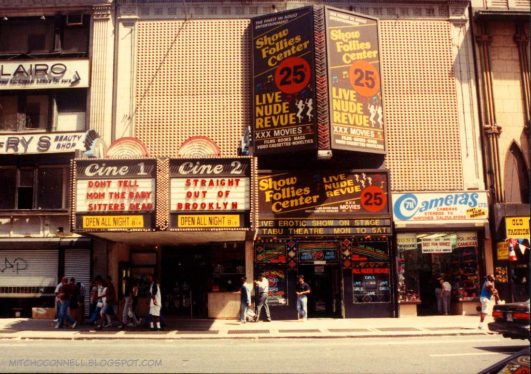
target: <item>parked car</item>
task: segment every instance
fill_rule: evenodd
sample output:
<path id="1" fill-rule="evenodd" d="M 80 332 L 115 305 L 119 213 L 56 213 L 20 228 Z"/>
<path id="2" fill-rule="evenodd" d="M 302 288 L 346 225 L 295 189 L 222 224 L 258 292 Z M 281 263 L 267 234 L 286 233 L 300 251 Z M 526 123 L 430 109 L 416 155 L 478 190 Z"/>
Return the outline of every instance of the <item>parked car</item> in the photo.
<path id="1" fill-rule="evenodd" d="M 516 339 L 527 339 L 531 341 L 530 328 L 530 299 L 526 300 L 528 301 L 503 304 L 499 304 L 494 306 L 492 315 L 495 321 L 488 324 L 489 330 L 500 333 L 505 337 Z"/>
<path id="2" fill-rule="evenodd" d="M 508 373 L 529 374 L 530 350 L 531 348 L 527 347 L 505 358 L 483 370 L 477 374 L 504 374 Z"/>

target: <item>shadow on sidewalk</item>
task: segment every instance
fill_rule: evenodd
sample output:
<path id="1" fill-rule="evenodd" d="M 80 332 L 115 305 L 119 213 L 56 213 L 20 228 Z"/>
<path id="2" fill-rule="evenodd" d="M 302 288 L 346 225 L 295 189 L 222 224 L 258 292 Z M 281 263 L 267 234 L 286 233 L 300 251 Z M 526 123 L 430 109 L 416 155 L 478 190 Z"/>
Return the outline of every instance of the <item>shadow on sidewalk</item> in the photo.
<path id="1" fill-rule="evenodd" d="M 60 329 L 55 329 L 55 323 L 50 319 L 19 319 L 4 319 L 0 329 L 0 333 L 12 333 L 24 331 L 77 331 L 81 333 L 106 332 L 119 332 L 123 331 L 129 333 L 153 332 L 146 325 L 139 327 L 127 327 L 123 329 L 116 327 L 105 328 L 97 331 L 95 325 L 84 324 L 80 324 L 73 330 L 67 327 Z M 204 319 L 200 320 L 194 319 L 184 319 L 165 317 L 165 325 L 162 332 L 181 331 L 191 333 L 197 332 L 198 333 L 218 332 L 211 330 L 215 320 Z"/>

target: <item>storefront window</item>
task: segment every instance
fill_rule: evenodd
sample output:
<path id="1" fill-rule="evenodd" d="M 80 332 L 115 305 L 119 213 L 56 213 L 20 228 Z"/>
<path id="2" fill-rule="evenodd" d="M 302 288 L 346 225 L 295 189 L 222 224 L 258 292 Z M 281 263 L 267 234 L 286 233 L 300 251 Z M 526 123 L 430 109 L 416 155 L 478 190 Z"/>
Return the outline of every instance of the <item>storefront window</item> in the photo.
<path id="1" fill-rule="evenodd" d="M 286 271 L 284 269 L 276 268 L 271 268 L 265 269 L 262 272 L 269 281 L 269 294 L 268 303 L 271 305 L 287 305 L 288 303 L 287 299 L 288 291 Z"/>
<path id="2" fill-rule="evenodd" d="M 287 261 L 287 248 L 286 243 L 270 242 L 272 243 L 257 243 L 255 246 L 255 262 L 257 266 L 255 270 L 256 278 L 263 273 L 269 282 L 269 296 L 268 303 L 271 305 L 288 305 L 288 300 L 287 269 L 286 265 Z"/>
<path id="3" fill-rule="evenodd" d="M 244 276 L 244 249 L 242 243 L 223 243 L 223 249 L 213 250 L 211 253 L 211 263 L 213 264 L 212 277 L 212 291 L 234 292 L 239 290 L 241 283 L 241 277 Z"/>
<path id="4" fill-rule="evenodd" d="M 420 309 L 420 314 L 438 314 L 436 295 L 436 289 L 440 287 L 440 278 L 448 281 L 452 287 L 452 302 L 471 301 L 478 297 L 479 287 L 480 287 L 477 234 L 473 232 L 464 232 L 454 233 L 442 232 L 440 233 L 406 233 L 397 235 L 398 258 L 397 263 L 399 303 L 405 303 L 412 302 L 421 304 Z"/>
<path id="5" fill-rule="evenodd" d="M 390 284 L 390 275 L 389 246 L 386 240 L 381 242 L 366 242 L 356 243 L 352 248 L 352 271 L 353 303 L 387 303 L 391 301 Z"/>

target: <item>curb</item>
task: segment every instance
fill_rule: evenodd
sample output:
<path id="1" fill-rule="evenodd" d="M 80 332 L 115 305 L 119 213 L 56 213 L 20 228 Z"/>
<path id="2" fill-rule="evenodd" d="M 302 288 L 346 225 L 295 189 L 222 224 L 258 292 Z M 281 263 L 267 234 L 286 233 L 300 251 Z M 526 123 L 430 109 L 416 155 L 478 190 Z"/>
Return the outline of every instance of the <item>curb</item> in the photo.
<path id="1" fill-rule="evenodd" d="M 375 333 L 371 334 L 346 334 L 336 335 L 328 333 L 314 334 L 292 333 L 284 335 L 274 334 L 269 333 L 269 335 L 263 333 L 255 335 L 230 335 L 225 332 L 224 334 L 187 334 L 183 333 L 182 335 L 171 334 L 158 335 L 157 333 L 150 332 L 144 336 L 140 335 L 130 336 L 103 335 L 101 334 L 90 336 L 79 335 L 75 333 L 69 336 L 30 335 L 28 336 L 5 334 L 0 333 L 0 340 L 77 340 L 81 341 L 90 340 L 232 340 L 236 339 L 253 340 L 290 339 L 351 339 L 358 338 L 362 339 L 373 338 L 401 338 L 424 337 L 451 336 L 473 336 L 496 335 L 488 332 L 472 331 L 468 332 L 456 331 L 449 331 L 442 333 L 433 333 L 427 332 L 395 334 L 384 333 L 380 334 Z"/>

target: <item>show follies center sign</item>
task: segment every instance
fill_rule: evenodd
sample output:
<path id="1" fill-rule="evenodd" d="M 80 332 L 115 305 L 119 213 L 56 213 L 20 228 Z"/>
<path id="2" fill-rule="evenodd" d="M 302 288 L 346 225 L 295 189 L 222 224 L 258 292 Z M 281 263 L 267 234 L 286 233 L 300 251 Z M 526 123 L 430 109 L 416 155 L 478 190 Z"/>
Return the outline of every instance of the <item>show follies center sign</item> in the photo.
<path id="1" fill-rule="evenodd" d="M 259 211 L 259 235 L 266 236 L 295 235 L 342 235 L 365 234 L 391 234 L 391 225 L 388 178 L 388 171 L 362 171 L 346 170 L 342 171 L 297 172 L 282 171 L 260 174 L 258 179 Z"/>
<path id="2" fill-rule="evenodd" d="M 156 183 L 156 160 L 152 159 L 124 160 L 101 159 L 97 160 L 74 160 L 74 167 L 75 172 L 74 187 L 75 194 L 73 211 L 75 224 L 73 229 L 79 232 L 102 231 L 149 231 L 153 229 L 154 222 Z"/>
<path id="3" fill-rule="evenodd" d="M 258 17 L 252 19 L 253 81 L 253 135 L 256 155 L 283 152 L 316 149 L 316 105 L 313 16 L 313 7 L 305 7 Z"/>
<path id="4" fill-rule="evenodd" d="M 250 227 L 250 198 L 251 158 L 230 159 L 216 158 L 206 158 L 204 159 L 170 159 L 170 226 L 172 230 L 229 229 L 240 229 Z"/>
<path id="5" fill-rule="evenodd" d="M 329 90 L 329 105 L 331 136 L 331 149 L 376 153 L 385 153 L 385 148 L 383 112 L 380 71 L 380 60 L 378 38 L 378 21 L 374 19 L 335 9 L 325 8 Z"/>

